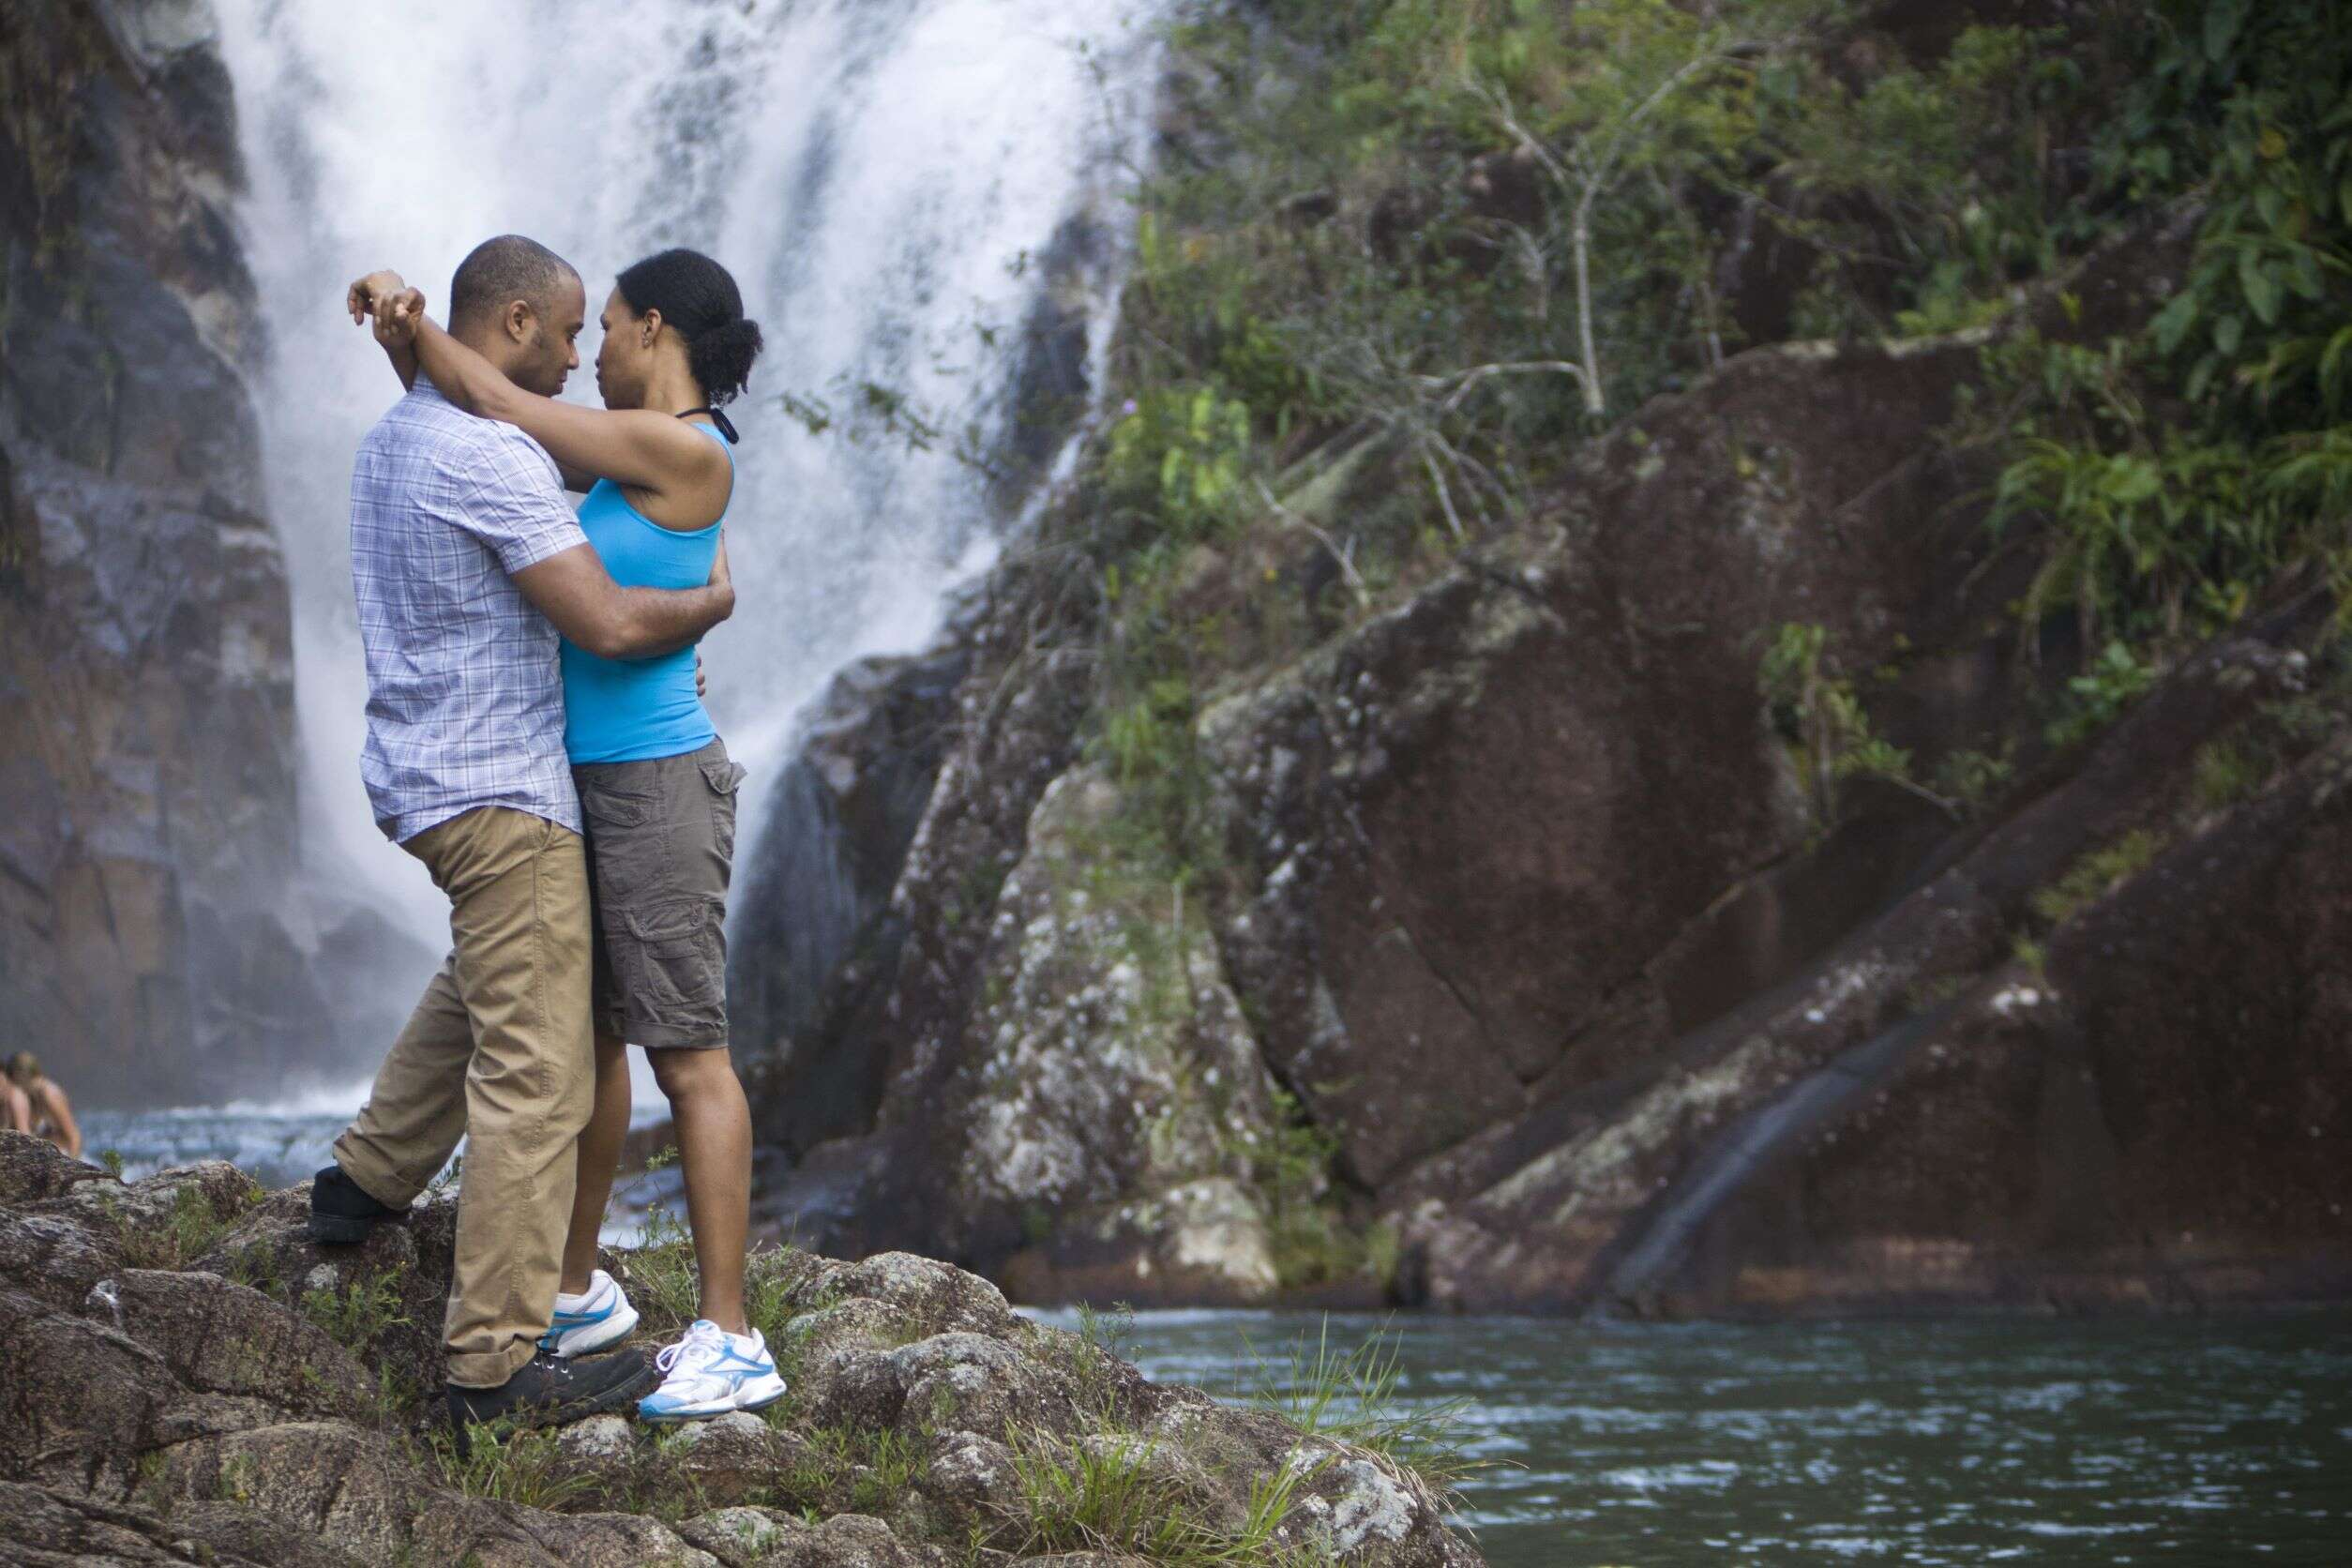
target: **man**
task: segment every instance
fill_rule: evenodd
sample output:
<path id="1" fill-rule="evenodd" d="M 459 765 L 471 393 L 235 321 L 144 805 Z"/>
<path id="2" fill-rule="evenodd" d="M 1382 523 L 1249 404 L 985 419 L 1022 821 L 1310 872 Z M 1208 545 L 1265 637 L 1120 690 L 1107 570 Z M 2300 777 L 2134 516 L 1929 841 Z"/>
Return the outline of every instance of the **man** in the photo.
<path id="1" fill-rule="evenodd" d="M 44 1074 L 34 1053 L 20 1050 L 6 1064 L 6 1094 L 0 1096 L 0 1124 L 49 1139 L 70 1157 L 79 1159 L 83 1142 L 64 1089 Z"/>
<path id="2" fill-rule="evenodd" d="M 322 1244 L 354 1244 L 410 1204 L 465 1137 L 453 1289 L 444 1327 L 452 1424 L 562 1422 L 634 1401 L 654 1377 L 640 1351 L 570 1363 L 538 1350 L 552 1312 L 576 1173 L 575 1140 L 590 1113 L 593 1086 L 589 903 L 580 811 L 565 755 L 557 633 L 611 658 L 651 656 L 688 644 L 732 611 L 723 550 L 709 586 L 673 592 L 617 588 L 584 538 L 548 454 L 516 429 L 462 415 L 422 378 L 362 441 L 353 476 L 353 567 L 370 692 L 362 771 L 382 830 L 424 864 L 450 900 L 453 949 L 382 1066 L 369 1100 L 312 1186 L 309 1235 Z M 586 300 L 578 273 L 541 245 L 509 234 L 477 247 L 452 280 L 449 330 L 520 385 L 553 396 L 575 367 Z"/>

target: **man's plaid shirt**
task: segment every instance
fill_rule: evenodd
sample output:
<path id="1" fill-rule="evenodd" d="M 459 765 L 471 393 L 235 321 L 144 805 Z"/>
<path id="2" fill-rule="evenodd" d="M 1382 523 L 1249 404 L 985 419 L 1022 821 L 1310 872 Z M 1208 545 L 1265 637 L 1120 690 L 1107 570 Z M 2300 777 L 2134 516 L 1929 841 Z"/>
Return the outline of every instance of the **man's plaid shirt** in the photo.
<path id="1" fill-rule="evenodd" d="M 510 575 L 585 541 L 550 456 L 522 431 L 461 413 L 422 378 L 363 438 L 352 485 L 352 559 L 369 692 L 362 772 L 377 820 L 388 837 L 400 842 L 477 807 L 499 806 L 533 813 L 577 832 L 582 824 L 565 747 L 565 715 L 555 627 L 516 589 Z"/>

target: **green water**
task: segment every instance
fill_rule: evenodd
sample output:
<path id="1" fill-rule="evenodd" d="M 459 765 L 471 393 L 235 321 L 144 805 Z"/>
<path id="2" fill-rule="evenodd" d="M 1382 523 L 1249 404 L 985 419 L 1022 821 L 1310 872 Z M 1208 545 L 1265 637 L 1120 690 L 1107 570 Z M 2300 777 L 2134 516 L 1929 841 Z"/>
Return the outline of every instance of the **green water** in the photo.
<path id="1" fill-rule="evenodd" d="M 1465 1485 L 1465 1517 L 1494 1568 L 1726 1568 L 1745 1564 L 2066 1565 L 2352 1564 L 2352 1315 L 2088 1323 L 2008 1319 L 1776 1327 L 1591 1325 L 1521 1319 L 1399 1319 L 1387 1322 L 1407 1406 L 1464 1401 L 1462 1439 L 1490 1467 Z M 1140 1315 L 1124 1345 L 1153 1376 L 1229 1395 L 1255 1380 L 1254 1362 L 1288 1363 L 1289 1346 L 1322 1320 L 1266 1314 L 1180 1312 Z M 1377 1319 L 1332 1319 L 1332 1344 L 1348 1349 L 1384 1327 Z"/>

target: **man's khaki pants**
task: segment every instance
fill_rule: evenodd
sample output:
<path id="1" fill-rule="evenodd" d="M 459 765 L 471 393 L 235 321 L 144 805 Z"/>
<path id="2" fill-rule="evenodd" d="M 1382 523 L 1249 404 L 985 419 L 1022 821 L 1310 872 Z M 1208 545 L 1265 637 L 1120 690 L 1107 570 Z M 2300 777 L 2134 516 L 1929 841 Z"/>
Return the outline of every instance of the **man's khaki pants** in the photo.
<path id="1" fill-rule="evenodd" d="M 593 1104 L 594 1061 L 590 1018 L 591 927 L 583 844 L 580 836 L 529 813 L 484 807 L 434 827 L 404 843 L 450 898 L 453 948 L 380 1070 L 366 1106 L 333 1151 L 345 1174 L 379 1201 L 399 1208 L 412 1203 L 464 1138 L 453 1289 L 445 1324 L 448 1381 L 466 1387 L 498 1387 L 531 1358 L 551 1318 L 577 1176 L 576 1141 Z"/>

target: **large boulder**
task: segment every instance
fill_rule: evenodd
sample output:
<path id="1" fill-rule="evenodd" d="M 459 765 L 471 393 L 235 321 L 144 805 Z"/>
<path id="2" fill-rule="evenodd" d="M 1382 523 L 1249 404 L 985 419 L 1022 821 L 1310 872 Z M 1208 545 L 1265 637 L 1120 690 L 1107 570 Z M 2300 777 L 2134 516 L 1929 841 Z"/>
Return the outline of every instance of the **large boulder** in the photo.
<path id="1" fill-rule="evenodd" d="M 907 1128 L 926 1142 L 919 1197 L 932 1233 L 952 1255 L 990 1264 L 1019 1253 L 1027 1294 L 1051 1297 L 1056 1271 L 1074 1267 L 1129 1299 L 1252 1299 L 1276 1285 L 1266 1220 L 1250 1184 L 1253 1168 L 1272 1149 L 1274 1092 L 1250 1029 L 1223 975 L 1205 919 L 1114 847 L 1127 802 L 1102 772 L 1085 767 L 1049 787 L 1028 826 L 1026 853 L 1001 891 L 980 968 L 980 997 L 964 1028 L 965 1056 Z"/>

